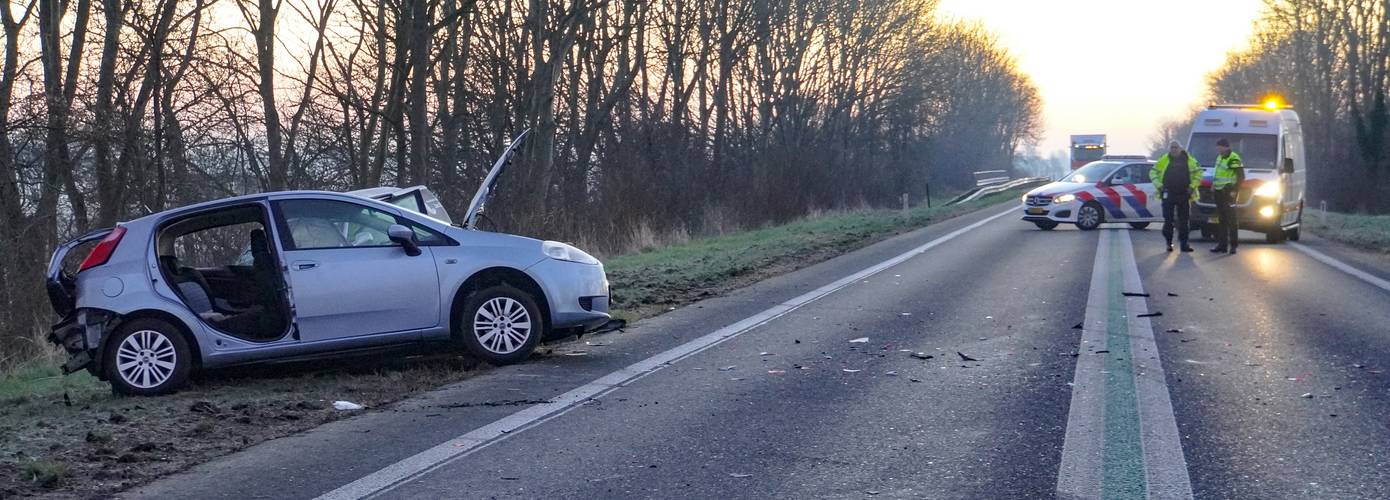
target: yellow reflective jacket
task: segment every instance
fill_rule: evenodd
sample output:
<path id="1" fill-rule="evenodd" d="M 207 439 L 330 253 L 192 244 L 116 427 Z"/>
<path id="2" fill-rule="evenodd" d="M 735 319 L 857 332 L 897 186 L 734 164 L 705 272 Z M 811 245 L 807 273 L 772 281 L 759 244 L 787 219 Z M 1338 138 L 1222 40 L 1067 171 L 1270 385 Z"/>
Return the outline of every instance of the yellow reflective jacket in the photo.
<path id="1" fill-rule="evenodd" d="M 1151 169 L 1149 176 L 1154 185 L 1157 196 L 1161 199 L 1163 191 L 1163 181 L 1166 170 L 1171 162 L 1168 154 L 1164 154 L 1155 164 Z M 1188 167 L 1190 182 L 1190 193 L 1195 195 L 1200 185 L 1202 174 L 1202 168 L 1189 152 L 1188 157 Z"/>
<path id="2" fill-rule="evenodd" d="M 1231 151 L 1225 158 L 1218 156 L 1215 162 L 1215 168 L 1213 180 L 1213 190 L 1220 190 L 1226 187 L 1234 185 L 1237 180 L 1237 174 L 1236 169 L 1244 168 L 1241 158 L 1235 151 Z"/>

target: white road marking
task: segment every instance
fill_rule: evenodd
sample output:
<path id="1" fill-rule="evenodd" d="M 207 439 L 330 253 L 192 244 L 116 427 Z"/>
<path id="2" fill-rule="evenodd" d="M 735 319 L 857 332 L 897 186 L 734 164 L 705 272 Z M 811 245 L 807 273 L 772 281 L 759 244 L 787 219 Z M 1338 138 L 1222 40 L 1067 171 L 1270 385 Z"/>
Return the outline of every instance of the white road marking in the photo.
<path id="1" fill-rule="evenodd" d="M 437 445 L 319 496 L 318 500 L 355 499 L 378 495 L 449 463 L 551 419 L 561 416 L 586 401 L 600 397 L 685 358 L 754 329 L 799 308 L 855 283 L 902 263 L 933 248 L 1006 215 L 1017 214 L 1017 206 L 949 233 L 897 256 L 799 296 L 708 334 L 604 376 L 543 403 L 534 405 Z"/>
<path id="2" fill-rule="evenodd" d="M 1138 315 L 1148 312 L 1144 297 L 1122 297 L 1122 292 L 1144 292 L 1128 230 L 1103 230 L 1099 239 L 1080 344 L 1057 487 L 1058 498 L 1077 499 L 1129 496 L 1139 479 L 1124 474 L 1142 467 L 1146 498 L 1191 499 L 1193 495 L 1165 377 L 1149 319 Z M 1110 358 L 1127 352 L 1129 374 L 1114 374 Z M 1114 457 L 1107 457 L 1107 444 L 1130 442 L 1131 446 L 1117 446 Z M 1111 319 L 1124 318 L 1123 330 L 1112 331 Z M 1136 437 L 1141 453 L 1128 453 Z M 1119 411 L 1107 420 L 1107 408 Z M 1113 308 L 1123 301 L 1123 314 Z M 1118 288 L 1114 285 L 1115 273 L 1119 273 Z"/>
<path id="3" fill-rule="evenodd" d="M 1289 244 L 1298 250 L 1321 262 L 1388 292 L 1390 292 L 1390 281 L 1378 277 L 1365 272 L 1319 251 L 1297 242 L 1289 242 Z"/>

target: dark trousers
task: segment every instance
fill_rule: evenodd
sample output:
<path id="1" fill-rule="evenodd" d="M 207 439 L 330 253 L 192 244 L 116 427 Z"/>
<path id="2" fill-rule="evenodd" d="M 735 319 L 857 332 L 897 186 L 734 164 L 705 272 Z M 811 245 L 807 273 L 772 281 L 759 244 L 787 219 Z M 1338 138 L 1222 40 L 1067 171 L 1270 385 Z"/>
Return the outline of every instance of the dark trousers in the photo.
<path id="1" fill-rule="evenodd" d="M 1182 246 L 1187 246 L 1190 229 L 1190 193 L 1169 193 L 1162 199 L 1162 210 L 1164 221 L 1162 233 L 1166 241 L 1171 244 L 1173 240 L 1174 228 L 1178 233 L 1178 238 Z"/>
<path id="2" fill-rule="evenodd" d="M 1237 247 L 1239 226 L 1237 212 L 1235 206 L 1235 198 L 1236 190 L 1233 186 L 1225 189 L 1213 191 L 1219 223 L 1215 229 L 1215 233 L 1218 243 L 1218 247 L 1233 249 Z"/>

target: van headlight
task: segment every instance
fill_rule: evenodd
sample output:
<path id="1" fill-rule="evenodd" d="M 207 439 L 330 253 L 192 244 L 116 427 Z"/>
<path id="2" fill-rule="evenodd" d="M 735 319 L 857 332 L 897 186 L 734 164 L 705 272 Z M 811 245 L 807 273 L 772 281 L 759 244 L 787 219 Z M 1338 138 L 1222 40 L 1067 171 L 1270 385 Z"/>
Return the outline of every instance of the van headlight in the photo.
<path id="1" fill-rule="evenodd" d="M 1053 204 L 1058 204 L 1069 203 L 1075 200 L 1076 196 L 1073 194 L 1062 194 L 1064 195 L 1057 196 L 1053 198 Z"/>
<path id="2" fill-rule="evenodd" d="M 1268 181 L 1257 187 L 1253 194 L 1258 197 L 1275 198 L 1280 196 L 1282 187 L 1280 181 Z"/>
<path id="3" fill-rule="evenodd" d="M 544 241 L 542 245 L 543 251 L 550 258 L 563 261 L 574 262 L 583 264 L 596 265 L 600 263 L 597 259 L 583 251 L 568 244 L 552 241 Z"/>

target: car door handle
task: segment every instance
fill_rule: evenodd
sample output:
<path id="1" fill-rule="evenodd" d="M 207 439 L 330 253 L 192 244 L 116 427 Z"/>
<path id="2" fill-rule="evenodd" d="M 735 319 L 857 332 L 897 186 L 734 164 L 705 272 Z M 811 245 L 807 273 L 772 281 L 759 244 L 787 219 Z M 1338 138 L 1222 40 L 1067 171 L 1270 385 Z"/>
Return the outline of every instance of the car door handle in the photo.
<path id="1" fill-rule="evenodd" d="M 314 261 L 294 261 L 293 264 L 293 268 L 297 270 L 308 270 L 316 268 L 319 266 L 319 263 Z"/>

